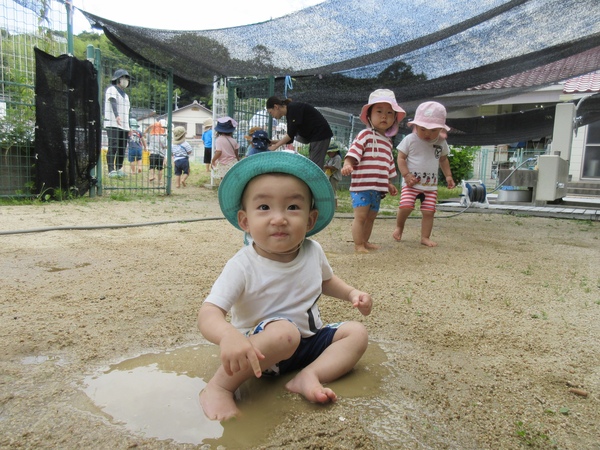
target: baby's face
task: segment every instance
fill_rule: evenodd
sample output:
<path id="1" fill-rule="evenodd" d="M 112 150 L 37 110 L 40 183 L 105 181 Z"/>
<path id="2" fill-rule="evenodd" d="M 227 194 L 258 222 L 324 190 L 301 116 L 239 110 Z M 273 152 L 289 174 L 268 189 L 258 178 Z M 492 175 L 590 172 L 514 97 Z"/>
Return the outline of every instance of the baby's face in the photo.
<path id="1" fill-rule="evenodd" d="M 383 102 L 374 104 L 371 108 L 370 115 L 370 119 L 372 127 L 379 132 L 383 134 L 395 123 L 396 117 L 396 112 L 392 108 L 390 104 Z"/>
<path id="2" fill-rule="evenodd" d="M 433 142 L 437 140 L 441 132 L 442 128 L 430 129 L 416 125 L 416 133 L 419 138 L 428 142 Z"/>
<path id="3" fill-rule="evenodd" d="M 255 244 L 256 251 L 263 257 L 282 262 L 289 262 L 297 256 L 297 249 L 309 231 L 314 227 L 318 213 L 312 206 L 312 195 L 307 185 L 302 181 L 294 176 L 283 174 L 265 174 L 255 178 L 248 183 L 242 199 L 242 209 L 238 213 L 238 222 L 241 228 L 250 234 Z"/>

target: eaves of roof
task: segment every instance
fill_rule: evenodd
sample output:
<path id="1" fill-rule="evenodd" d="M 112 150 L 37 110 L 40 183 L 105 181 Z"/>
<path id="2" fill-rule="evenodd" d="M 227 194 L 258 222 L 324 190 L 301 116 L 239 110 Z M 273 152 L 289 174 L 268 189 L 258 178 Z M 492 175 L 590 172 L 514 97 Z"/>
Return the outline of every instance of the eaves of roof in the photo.
<path id="1" fill-rule="evenodd" d="M 515 88 L 545 86 L 565 81 L 565 89 L 570 88 L 564 93 L 585 92 L 600 92 L 600 76 L 598 72 L 600 68 L 600 46 L 583 52 L 542 66 L 491 82 L 479 85 L 469 89 L 482 91 L 492 89 Z"/>

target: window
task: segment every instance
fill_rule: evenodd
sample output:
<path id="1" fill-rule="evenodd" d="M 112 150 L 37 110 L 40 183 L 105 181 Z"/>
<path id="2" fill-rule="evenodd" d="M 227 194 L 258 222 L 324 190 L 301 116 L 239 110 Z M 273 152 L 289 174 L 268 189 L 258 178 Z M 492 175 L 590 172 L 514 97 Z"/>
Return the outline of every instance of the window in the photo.
<path id="1" fill-rule="evenodd" d="M 600 178 L 600 121 L 598 121 L 588 125 L 586 140 L 586 144 L 583 157 L 583 169 L 582 178 Z"/>

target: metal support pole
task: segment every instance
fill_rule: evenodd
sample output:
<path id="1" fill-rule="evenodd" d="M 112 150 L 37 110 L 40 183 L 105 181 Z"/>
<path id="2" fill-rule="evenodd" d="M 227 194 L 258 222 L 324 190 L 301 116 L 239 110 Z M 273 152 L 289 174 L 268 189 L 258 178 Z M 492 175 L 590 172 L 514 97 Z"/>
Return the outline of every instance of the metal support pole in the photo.
<path id="1" fill-rule="evenodd" d="M 73 56 L 74 52 L 73 26 L 73 12 L 74 8 L 71 0 L 65 0 L 65 4 L 67 15 L 67 43 L 68 47 L 67 47 L 69 55 Z"/>
<path id="2" fill-rule="evenodd" d="M 170 70 L 168 80 L 168 90 L 167 97 L 169 100 L 167 104 L 167 150 L 166 155 L 167 165 L 165 169 L 166 173 L 165 178 L 166 195 L 170 195 L 172 192 L 172 178 L 173 174 L 172 159 L 172 116 L 173 106 L 171 100 L 173 97 L 173 74 Z"/>

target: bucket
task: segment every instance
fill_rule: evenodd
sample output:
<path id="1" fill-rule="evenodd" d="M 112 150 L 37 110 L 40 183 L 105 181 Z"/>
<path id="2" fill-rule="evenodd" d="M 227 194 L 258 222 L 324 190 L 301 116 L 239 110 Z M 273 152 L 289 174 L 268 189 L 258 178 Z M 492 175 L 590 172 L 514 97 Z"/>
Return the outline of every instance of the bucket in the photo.
<path id="1" fill-rule="evenodd" d="M 497 199 L 498 202 L 532 202 L 532 191 L 528 189 L 526 190 L 503 190 L 505 189 L 499 191 Z"/>

